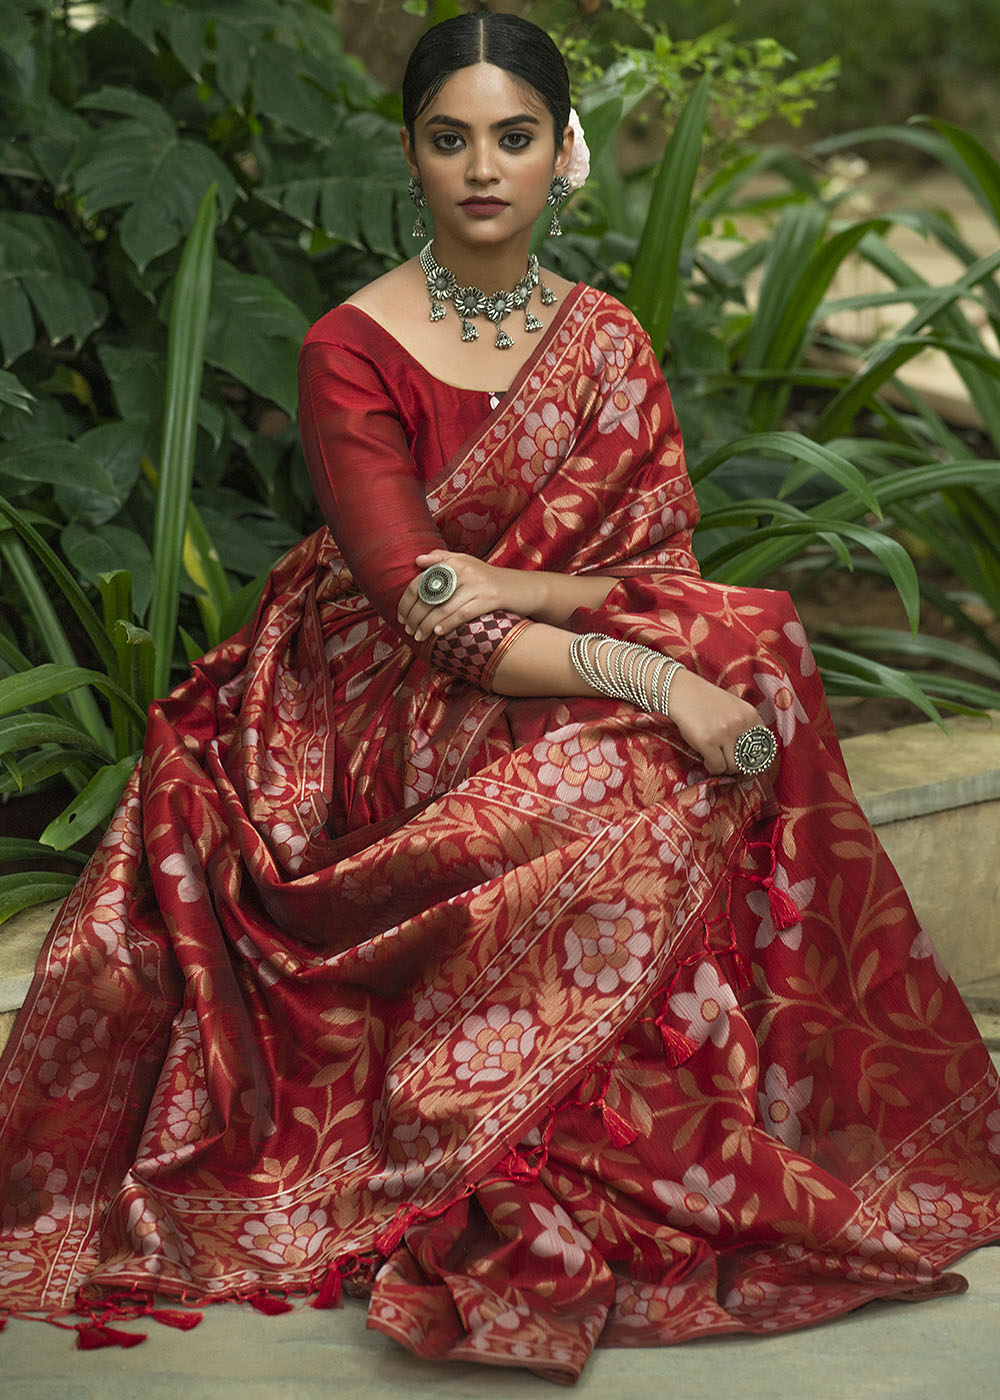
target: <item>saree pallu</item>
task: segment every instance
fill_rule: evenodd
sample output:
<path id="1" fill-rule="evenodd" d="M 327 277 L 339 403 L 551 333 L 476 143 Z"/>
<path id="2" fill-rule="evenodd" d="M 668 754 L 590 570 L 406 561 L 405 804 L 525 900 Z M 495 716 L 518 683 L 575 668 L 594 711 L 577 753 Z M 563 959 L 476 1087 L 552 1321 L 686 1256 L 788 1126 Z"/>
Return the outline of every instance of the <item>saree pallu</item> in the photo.
<path id="1" fill-rule="evenodd" d="M 3 1197 L 0 1287 L 4 1309 L 60 1317 L 82 1307 L 81 1342 L 95 1346 L 117 1317 L 164 1314 L 153 1298 L 248 1299 L 273 1312 L 294 1292 L 327 1306 L 346 1288 L 370 1296 L 369 1323 L 420 1354 L 530 1367 L 559 1380 L 577 1377 L 594 1345 L 653 1345 L 724 1332 L 767 1333 L 823 1320 L 877 1297 L 920 1297 L 964 1288 L 945 1265 L 1000 1233 L 1000 1100 L 989 1056 L 852 795 L 805 635 L 785 595 L 701 581 L 689 545 L 697 513 L 667 392 L 643 332 L 615 301 L 578 287 L 497 409 L 427 490 L 434 518 L 449 546 L 503 565 L 616 576 L 604 607 L 574 615 L 570 626 L 640 639 L 751 700 L 781 740 L 780 766 L 764 779 L 710 778 L 667 720 L 603 699 L 507 700 L 451 677 L 412 654 L 361 595 L 326 529 L 305 540 L 275 568 L 254 625 L 198 662 L 189 681 L 152 709 L 144 755 L 104 840 L 54 925 L 0 1074 Z"/>

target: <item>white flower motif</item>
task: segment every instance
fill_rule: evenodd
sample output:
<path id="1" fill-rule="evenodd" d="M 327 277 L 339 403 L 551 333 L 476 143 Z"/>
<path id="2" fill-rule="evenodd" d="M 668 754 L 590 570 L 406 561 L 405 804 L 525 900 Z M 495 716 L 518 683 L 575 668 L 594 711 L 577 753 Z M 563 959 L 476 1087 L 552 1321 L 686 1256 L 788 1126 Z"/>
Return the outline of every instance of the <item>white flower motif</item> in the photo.
<path id="1" fill-rule="evenodd" d="M 796 950 L 801 946 L 802 928 L 801 921 L 786 929 L 779 930 L 775 927 L 771 914 L 767 890 L 762 888 L 755 888 L 746 895 L 747 905 L 760 921 L 755 937 L 755 948 L 767 948 L 777 938 L 791 950 Z M 800 911 L 808 908 L 815 890 L 817 880 L 813 876 L 790 885 L 788 870 L 779 863 L 775 869 L 774 883 L 777 888 L 785 893 Z"/>
<path id="2" fill-rule="evenodd" d="M 26 1276 L 33 1264 L 32 1257 L 17 1250 L 14 1250 L 4 1256 L 3 1260 L 0 1264 L 0 1287 L 6 1287 L 19 1282 Z"/>
<path id="3" fill-rule="evenodd" d="M 462 1026 L 463 1039 L 454 1048 L 453 1055 L 457 1063 L 456 1074 L 459 1079 L 468 1081 L 471 1085 L 502 1080 L 517 1070 L 525 1057 L 531 1054 L 539 1028 L 528 1011 L 523 1008 L 512 1013 L 504 1004 L 489 1007 L 485 1017 L 474 1015 L 467 1017 Z"/>
<path id="4" fill-rule="evenodd" d="M 732 1197 L 735 1191 L 735 1175 L 730 1173 L 712 1182 L 703 1166 L 695 1164 L 685 1172 L 681 1183 L 664 1180 L 653 1181 L 653 1190 L 667 1208 L 671 1223 L 683 1226 L 692 1226 L 712 1234 L 718 1234 L 721 1225 L 719 1211 Z"/>
<path id="5" fill-rule="evenodd" d="M 34 1153 L 28 1148 L 23 1157 L 12 1164 L 5 1192 L 5 1203 L 0 1214 L 0 1223 L 5 1230 L 10 1230 L 14 1238 L 29 1238 L 33 1233 L 53 1234 L 69 1216 L 70 1202 L 65 1192 L 68 1182 L 67 1171 L 56 1166 L 52 1154 L 48 1152 Z"/>
<path id="6" fill-rule="evenodd" d="M 790 1147 L 797 1148 L 801 1140 L 802 1130 L 797 1114 L 808 1104 L 812 1092 L 813 1078 L 809 1076 L 789 1085 L 786 1069 L 779 1065 L 771 1065 L 766 1072 L 763 1089 L 758 1089 L 758 1102 L 761 1119 L 768 1132 Z"/>
<path id="7" fill-rule="evenodd" d="M 914 960 L 920 960 L 930 957 L 939 976 L 944 981 L 949 980 L 949 974 L 927 932 L 921 927 L 910 948 L 910 957 Z"/>
<path id="8" fill-rule="evenodd" d="M 702 961 L 696 970 L 693 991 L 677 993 L 670 998 L 669 1009 L 687 1022 L 687 1033 L 699 1046 L 709 1039 L 717 1046 L 724 1045 L 729 1033 L 729 1018 L 727 1013 L 737 1006 L 737 998 L 732 988 L 721 979 L 714 963 Z"/>
<path id="9" fill-rule="evenodd" d="M 167 1107 L 165 1128 L 176 1147 L 180 1147 L 198 1138 L 201 1134 L 207 1118 L 208 1096 L 206 1089 L 197 1083 L 194 1088 L 182 1090 L 171 1099 Z"/>
<path id="10" fill-rule="evenodd" d="M 573 1223 L 566 1211 L 557 1203 L 551 1211 L 532 1202 L 530 1210 L 543 1230 L 532 1239 L 529 1252 L 544 1258 L 561 1258 L 567 1277 L 574 1277 L 584 1265 L 591 1248 L 590 1240 Z"/>
<path id="11" fill-rule="evenodd" d="M 640 423 L 637 407 L 643 403 L 648 391 L 648 384 L 643 380 L 633 379 L 620 381 L 608 397 L 598 417 L 597 425 L 599 433 L 608 434 L 620 427 L 634 439 L 639 437 Z"/>
<path id="12" fill-rule="evenodd" d="M 986 1121 L 986 1126 L 993 1134 L 988 1143 L 989 1150 L 1000 1157 L 1000 1108 L 989 1115 Z"/>
<path id="13" fill-rule="evenodd" d="M 575 108 L 571 108 L 568 123 L 573 132 L 574 142 L 570 161 L 565 173 L 571 191 L 581 188 L 586 181 L 590 171 L 590 152 L 585 137 L 581 120 Z"/>
<path id="14" fill-rule="evenodd" d="M 796 722 L 808 723 L 808 717 L 796 695 L 789 677 L 784 672 L 779 676 L 763 673 L 755 673 L 754 680 L 764 698 L 758 705 L 758 710 L 765 725 L 776 728 L 782 745 L 788 745 L 794 737 Z"/>
<path id="15" fill-rule="evenodd" d="M 597 742 L 585 746 L 580 737 L 578 726 L 575 732 L 569 729 L 552 733 L 535 745 L 532 756 L 541 763 L 536 774 L 539 785 L 554 791 L 557 801 L 573 806 L 582 799 L 588 803 L 603 803 L 609 792 L 619 789 L 624 782 L 625 761 L 610 737 L 605 735 Z"/>
<path id="16" fill-rule="evenodd" d="M 177 897 L 182 903 L 195 903 L 200 899 L 204 890 L 203 876 L 192 844 L 189 838 L 185 837 L 182 851 L 172 853 L 159 863 L 160 870 L 166 875 L 178 880 Z"/>
<path id="17" fill-rule="evenodd" d="M 963 1202 L 958 1192 L 947 1192 L 943 1183 L 914 1182 L 911 1188 L 902 1190 L 888 1212 L 888 1222 L 894 1233 L 903 1234 L 916 1231 L 921 1237 L 928 1234 L 949 1237 L 961 1237 L 966 1235 L 973 1224 L 972 1218 L 962 1210 Z"/>
<path id="18" fill-rule="evenodd" d="M 593 903 L 565 934 L 565 946 L 567 958 L 566 970 L 572 970 L 575 984 L 583 988 L 595 987 L 601 993 L 610 994 L 622 986 L 630 986 L 640 978 L 643 969 L 641 959 L 652 949 L 652 939 L 643 931 L 644 917 L 639 911 L 628 907 L 626 900 L 613 904 Z"/>
<path id="19" fill-rule="evenodd" d="M 39 1082 L 47 1086 L 49 1095 L 54 1098 L 66 1096 L 72 1101 L 98 1083 L 99 1075 L 97 1070 L 88 1066 L 87 1057 L 97 1050 L 100 1059 L 110 1044 L 107 1017 L 89 1008 L 77 1016 L 67 1013 L 56 1024 L 54 1034 L 46 1036 L 39 1042 L 38 1053 L 42 1063 L 38 1071 Z"/>
<path id="20" fill-rule="evenodd" d="M 239 1242 L 249 1253 L 277 1266 L 296 1269 L 316 1259 L 333 1228 L 327 1224 L 327 1213 L 322 1209 L 310 1210 L 308 1204 L 303 1204 L 294 1211 L 276 1210 L 267 1212 L 262 1219 L 251 1219 L 246 1222 Z"/>
<path id="21" fill-rule="evenodd" d="M 411 1192 L 443 1157 L 439 1133 L 432 1125 L 416 1121 L 396 1128 L 393 1134 L 391 1148 L 395 1160 L 389 1163 L 386 1177 L 378 1179 L 388 1196 L 394 1197 Z"/>
<path id="22" fill-rule="evenodd" d="M 803 652 L 800 663 L 800 671 L 803 677 L 808 677 L 815 673 L 817 666 L 805 630 L 800 622 L 792 620 L 786 623 L 782 630 L 791 642 Z"/>

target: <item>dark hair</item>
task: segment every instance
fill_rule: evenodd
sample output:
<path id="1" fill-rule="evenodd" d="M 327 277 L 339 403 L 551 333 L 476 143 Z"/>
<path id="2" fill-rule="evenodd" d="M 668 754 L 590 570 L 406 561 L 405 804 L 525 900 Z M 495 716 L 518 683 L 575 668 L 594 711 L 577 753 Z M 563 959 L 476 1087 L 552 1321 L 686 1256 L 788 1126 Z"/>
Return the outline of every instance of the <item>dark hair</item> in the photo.
<path id="1" fill-rule="evenodd" d="M 550 36 L 538 26 L 514 14 L 485 12 L 462 15 L 439 23 L 425 32 L 410 55 L 402 85 L 404 123 L 413 138 L 415 120 L 427 107 L 450 76 L 462 69 L 482 62 L 497 66 L 538 95 L 552 115 L 557 148 L 561 146 L 570 111 L 569 78 L 562 55 Z"/>

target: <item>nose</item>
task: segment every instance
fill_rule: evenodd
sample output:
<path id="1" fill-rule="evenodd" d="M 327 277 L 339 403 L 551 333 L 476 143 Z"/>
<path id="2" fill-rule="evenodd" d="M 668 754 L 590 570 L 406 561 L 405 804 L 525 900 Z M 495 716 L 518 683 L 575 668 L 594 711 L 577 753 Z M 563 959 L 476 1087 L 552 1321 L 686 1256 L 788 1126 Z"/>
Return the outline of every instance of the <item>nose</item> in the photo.
<path id="1" fill-rule="evenodd" d="M 472 141 L 468 145 L 468 159 L 466 179 L 468 183 L 480 186 L 490 184 L 497 179 L 494 144 L 488 137 Z"/>

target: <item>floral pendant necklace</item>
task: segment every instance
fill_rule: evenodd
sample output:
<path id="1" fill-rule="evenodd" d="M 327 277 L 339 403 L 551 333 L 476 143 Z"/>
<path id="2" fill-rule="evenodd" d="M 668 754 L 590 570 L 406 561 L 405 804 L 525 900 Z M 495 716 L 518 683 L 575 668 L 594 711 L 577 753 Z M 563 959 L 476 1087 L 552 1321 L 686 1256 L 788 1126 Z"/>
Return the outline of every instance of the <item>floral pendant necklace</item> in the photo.
<path id="1" fill-rule="evenodd" d="M 436 263 L 432 253 L 433 242 L 428 242 L 419 255 L 419 262 L 424 273 L 431 306 L 429 319 L 433 322 L 442 320 L 446 314 L 445 302 L 451 300 L 461 320 L 461 340 L 467 343 L 479 338 L 479 332 L 472 319 L 482 314 L 497 327 L 495 348 L 508 349 L 515 343 L 502 327 L 502 323 L 514 310 L 525 310 L 524 328 L 528 333 L 540 330 L 544 323 L 526 308 L 534 289 L 540 282 L 538 259 L 534 254 L 530 254 L 526 272 L 511 292 L 486 293 L 474 286 L 460 286 L 452 272 Z M 548 306 L 557 301 L 557 294 L 542 282 L 540 293 L 541 304 Z"/>

